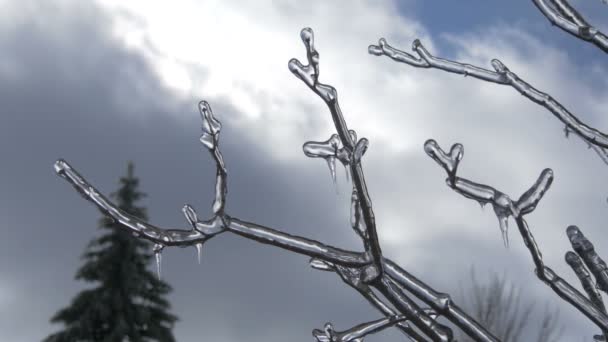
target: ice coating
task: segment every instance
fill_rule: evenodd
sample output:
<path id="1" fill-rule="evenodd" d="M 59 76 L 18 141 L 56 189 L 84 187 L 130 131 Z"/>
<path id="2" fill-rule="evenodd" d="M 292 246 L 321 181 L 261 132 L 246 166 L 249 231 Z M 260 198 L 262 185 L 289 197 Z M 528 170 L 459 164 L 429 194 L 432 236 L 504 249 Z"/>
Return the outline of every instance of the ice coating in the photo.
<path id="1" fill-rule="evenodd" d="M 453 183 L 455 179 L 455 175 L 457 171 L 458 165 L 460 161 L 463 157 L 464 151 L 462 144 L 454 144 L 451 148 L 449 154 L 446 154 L 439 146 L 435 140 L 429 138 L 424 144 L 424 149 L 427 154 L 441 166 L 445 169 L 449 177 L 449 181 Z"/>
<path id="2" fill-rule="evenodd" d="M 351 198 L 350 216 L 350 220 L 351 226 L 356 233 L 364 240 L 367 238 L 366 231 L 364 224 L 362 220 L 362 214 L 358 196 L 357 189 L 353 187 Z"/>
<path id="3" fill-rule="evenodd" d="M 516 206 L 522 216 L 533 211 L 546 192 L 550 187 L 553 181 L 553 170 L 547 168 L 542 171 L 540 176 L 531 188 L 523 194 L 518 200 Z"/>
<path id="4" fill-rule="evenodd" d="M 523 96 L 544 107 L 566 126 L 566 133 L 573 133 L 595 147 L 594 149 L 603 161 L 608 165 L 608 135 L 596 129 L 585 124 L 572 113 L 548 94 L 540 91 L 523 80 L 516 74 L 511 71 L 498 59 L 491 60 L 491 64 L 494 70 L 486 69 L 472 65 L 436 57 L 429 53 L 418 39 L 413 41 L 412 49 L 418 56 L 406 52 L 395 48 L 389 45 L 384 38 L 380 38 L 378 45 L 369 45 L 368 52 L 373 55 L 380 56 L 386 56 L 398 62 L 421 68 L 433 68 L 479 79 L 485 81 L 503 85 L 508 85 L 520 92 Z M 533 0 L 539 3 L 543 3 L 547 0 Z M 551 1 L 553 3 L 564 1 Z M 608 39 L 605 42 L 608 47 Z"/>
<path id="5" fill-rule="evenodd" d="M 200 138 L 201 143 L 207 148 L 213 157 L 216 163 L 216 182 L 214 202 L 213 203 L 212 208 L 215 215 L 222 215 L 224 210 L 227 192 L 227 172 L 221 152 L 218 146 L 221 127 L 220 121 L 216 119 L 210 106 L 206 101 L 201 101 L 199 104 L 199 109 L 202 121 L 202 127 L 203 133 Z"/>
<path id="6" fill-rule="evenodd" d="M 317 258 L 311 258 L 309 262 L 309 265 L 313 268 L 318 270 L 327 271 L 333 271 L 335 267 L 335 266 L 321 259 Z"/>
<path id="7" fill-rule="evenodd" d="M 593 245 L 583 234 L 577 226 L 572 225 L 567 228 L 567 235 L 573 248 L 576 252 L 583 260 L 596 279 L 598 288 L 608 294 L 608 268 L 605 262 L 597 253 Z"/>
<path id="8" fill-rule="evenodd" d="M 366 151 L 369 144 L 368 140 L 365 137 L 358 141 L 352 153 L 347 150 L 343 145 L 338 134 L 332 134 L 328 140 L 318 142 L 316 141 L 308 141 L 303 144 L 303 150 L 305 155 L 312 158 L 323 158 L 327 163 L 334 186 L 337 188 L 336 165 L 336 158 L 344 165 L 347 181 L 349 180 L 349 168 L 352 163 L 358 163 Z M 356 138 L 356 133 L 353 129 L 349 131 L 350 140 L 351 138 L 354 142 Z"/>
<path id="9" fill-rule="evenodd" d="M 221 129 L 221 125 L 220 121 L 215 118 L 211 109 L 211 107 L 207 101 L 199 101 L 199 109 L 201 117 L 203 123 L 202 128 L 204 132 L 211 135 L 215 135 L 219 133 Z"/>
<path id="10" fill-rule="evenodd" d="M 597 289 L 594 282 L 589 273 L 585 267 L 581 258 L 575 253 L 569 250 L 565 255 L 565 260 L 570 266 L 573 270 L 579 279 L 582 285 L 584 290 L 587 294 L 590 300 L 601 310 L 605 313 L 606 311 L 601 295 Z"/>
<path id="11" fill-rule="evenodd" d="M 406 316 L 396 315 L 357 325 L 345 331 L 339 332 L 334 329 L 332 324 L 328 322 L 324 326 L 323 330 L 317 329 L 313 329 L 313 335 L 318 342 L 362 342 L 365 336 L 382 330 L 397 324 L 406 320 Z"/>

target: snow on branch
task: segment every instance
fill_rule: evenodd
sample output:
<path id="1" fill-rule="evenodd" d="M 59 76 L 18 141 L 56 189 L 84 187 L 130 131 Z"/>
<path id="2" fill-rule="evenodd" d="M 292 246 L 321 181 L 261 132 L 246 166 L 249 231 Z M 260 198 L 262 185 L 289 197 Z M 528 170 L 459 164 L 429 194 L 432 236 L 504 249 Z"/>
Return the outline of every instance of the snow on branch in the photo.
<path id="1" fill-rule="evenodd" d="M 566 0 L 532 0 L 534 4 L 541 12 L 552 24 L 557 26 L 564 31 L 578 38 L 593 44 L 608 54 L 608 36 L 589 24 Z"/>
<path id="2" fill-rule="evenodd" d="M 477 201 L 482 204 L 490 203 L 499 220 L 499 224 L 506 244 L 507 238 L 507 225 L 509 216 L 513 217 L 526 246 L 531 254 L 535 267 L 535 272 L 538 277 L 549 286 L 562 298 L 575 307 L 604 331 L 608 329 L 608 315 L 566 281 L 558 276 L 552 269 L 544 265 L 541 252 L 527 223 L 524 219 L 524 215 L 531 213 L 550 186 L 553 179 L 553 172 L 549 169 L 545 169 L 531 188 L 527 191 L 516 201 L 511 200 L 508 195 L 490 186 L 473 182 L 469 180 L 456 176 L 456 169 L 465 152 L 461 144 L 456 144 L 452 146 L 450 154 L 445 153 L 433 139 L 425 141 L 424 151 L 448 172 L 447 185 L 462 195 Z M 579 231 L 571 226 L 568 230 L 568 235 L 576 251 L 590 259 L 590 265 L 599 272 L 601 279 L 606 271 L 606 266 L 593 251 L 593 247 L 586 240 Z"/>
<path id="3" fill-rule="evenodd" d="M 414 41 L 412 49 L 418 56 L 397 49 L 389 45 L 384 38 L 380 38 L 378 45 L 369 45 L 368 53 L 378 56 L 385 55 L 398 62 L 422 68 L 434 68 L 461 75 L 468 76 L 493 83 L 511 86 L 527 98 L 547 109 L 565 125 L 566 136 L 572 132 L 593 147 L 604 163 L 608 164 L 608 135 L 582 122 L 572 113 L 550 95 L 535 88 L 506 67 L 500 60 L 494 58 L 491 62 L 494 71 L 467 64 L 436 57 L 430 54 L 418 39 Z"/>

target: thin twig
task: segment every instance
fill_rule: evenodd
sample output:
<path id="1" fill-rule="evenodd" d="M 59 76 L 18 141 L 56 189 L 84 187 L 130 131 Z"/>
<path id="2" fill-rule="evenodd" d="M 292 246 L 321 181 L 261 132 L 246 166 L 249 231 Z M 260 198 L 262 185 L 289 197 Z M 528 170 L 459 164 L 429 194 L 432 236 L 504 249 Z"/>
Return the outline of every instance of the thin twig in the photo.
<path id="1" fill-rule="evenodd" d="M 408 53 L 397 49 L 389 45 L 384 38 L 380 38 L 378 45 L 370 45 L 368 49 L 369 53 L 378 56 L 385 55 L 398 62 L 421 68 L 434 68 L 457 74 L 463 75 L 498 84 L 508 85 L 519 91 L 525 97 L 547 109 L 566 126 L 567 130 L 576 134 L 590 145 L 594 145 L 603 150 L 608 149 L 608 135 L 582 122 L 572 113 L 550 95 L 535 88 L 506 67 L 500 60 L 494 58 L 491 62 L 494 71 L 471 65 L 436 57 L 429 53 L 419 40 L 415 40 L 412 48 L 417 56 Z M 596 150 L 604 162 L 608 164 L 604 155 Z"/>
<path id="2" fill-rule="evenodd" d="M 534 4 L 541 12 L 552 24 L 557 26 L 564 31 L 582 40 L 592 43 L 603 51 L 608 53 L 608 36 L 586 22 L 584 18 L 565 0 L 532 0 Z"/>

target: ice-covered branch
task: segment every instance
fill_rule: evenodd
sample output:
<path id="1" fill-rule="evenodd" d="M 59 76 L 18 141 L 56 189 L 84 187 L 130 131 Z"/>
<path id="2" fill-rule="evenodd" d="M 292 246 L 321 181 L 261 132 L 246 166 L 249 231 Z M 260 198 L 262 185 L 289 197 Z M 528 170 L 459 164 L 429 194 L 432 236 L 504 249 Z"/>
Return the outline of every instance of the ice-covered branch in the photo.
<path id="1" fill-rule="evenodd" d="M 143 238 L 163 246 L 191 246 L 203 243 L 214 235 L 227 231 L 260 242 L 272 245 L 311 257 L 315 257 L 338 264 L 349 266 L 365 266 L 369 264 L 364 254 L 344 250 L 302 237 L 292 235 L 270 228 L 241 220 L 227 215 L 217 216 L 210 220 L 200 221 L 189 206 L 184 207 L 184 211 L 189 222 L 196 222 L 195 226 L 189 230 L 160 228 L 127 214 L 107 199 L 64 161 L 60 159 L 55 165 L 56 172 L 73 185 L 75 189 L 87 199 L 92 202 L 105 214 L 113 218 L 128 230 Z"/>
<path id="2" fill-rule="evenodd" d="M 527 191 L 516 201 L 511 200 L 508 195 L 492 187 L 485 185 L 476 183 L 467 179 L 456 176 L 457 167 L 464 154 L 464 150 L 461 144 L 454 144 L 451 149 L 449 154 L 445 153 L 439 146 L 435 140 L 430 139 L 425 142 L 424 147 L 425 152 L 441 166 L 447 172 L 448 176 L 446 180 L 447 185 L 462 195 L 466 197 L 477 201 L 480 205 L 491 204 L 498 219 L 504 242 L 508 247 L 508 217 L 512 215 L 515 216 L 521 216 L 532 212 L 552 183 L 553 173 L 551 169 L 544 169 L 541 174 L 533 186 Z M 532 238 L 531 243 L 535 244 Z"/>
<path id="3" fill-rule="evenodd" d="M 391 316 L 373 321 L 360 324 L 344 331 L 336 331 L 331 323 L 326 323 L 323 330 L 315 329 L 313 331 L 313 335 L 318 342 L 362 342 L 365 336 L 375 333 L 397 324 L 406 320 L 406 316 Z"/>
<path id="4" fill-rule="evenodd" d="M 494 342 L 499 341 L 493 334 L 462 310 L 451 298 L 448 294 L 438 292 L 390 260 L 385 259 L 385 272 L 396 284 L 414 295 L 432 308 L 436 313 L 441 315 L 449 320 L 461 329 L 469 336 L 477 341 L 490 341 Z"/>
<path id="5" fill-rule="evenodd" d="M 595 283 L 591 277 L 589 273 L 585 267 L 580 257 L 574 252 L 568 251 L 565 255 L 565 260 L 573 270 L 576 275 L 579 279 L 584 290 L 589 298 L 595 305 L 599 309 L 604 313 L 606 313 L 606 309 L 602 299 L 601 295 L 597 289 Z M 603 330 L 604 337 L 608 337 L 608 332 Z"/>
<path id="6" fill-rule="evenodd" d="M 374 287 L 395 306 L 397 310 L 405 314 L 417 327 L 434 341 L 452 341 L 453 333 L 450 328 L 439 323 L 435 319 L 430 316 L 411 299 L 405 294 L 397 283 L 389 277 L 382 277 L 379 282 Z"/>
<path id="7" fill-rule="evenodd" d="M 319 82 L 319 54 L 314 45 L 314 35 L 311 28 L 303 28 L 300 35 L 306 49 L 308 64 L 304 65 L 297 59 L 291 59 L 288 64 L 290 71 L 301 80 L 326 103 L 330 111 L 340 142 L 344 146 L 347 157 L 340 160 L 349 164 L 351 170 L 352 180 L 357 192 L 358 199 L 366 232 L 365 242 L 366 252 L 370 254 L 373 264 L 365 271 L 365 281 L 369 282 L 379 279 L 383 270 L 381 250 L 376 229 L 375 218 L 367 188 L 360 160 L 368 145 L 367 139 L 363 138 L 356 142 L 356 136 L 349 131 L 339 106 L 336 88 Z M 310 154 L 307 148 L 313 142 L 308 142 L 304 147 L 305 153 Z"/>
<path id="8" fill-rule="evenodd" d="M 588 299 L 572 286 L 560 277 L 550 268 L 544 265 L 541 252 L 523 216 L 533 211 L 538 203 L 552 183 L 553 175 L 551 169 L 545 169 L 532 187 L 527 191 L 516 201 L 511 200 L 507 195 L 490 186 L 476 183 L 452 174 L 463 156 L 463 148 L 458 148 L 459 153 L 447 155 L 433 139 L 425 141 L 425 152 L 441 165 L 448 174 L 447 185 L 464 196 L 475 200 L 481 203 L 491 203 L 498 218 L 504 239 L 507 228 L 508 217 L 513 216 L 523 240 L 531 255 L 535 266 L 535 272 L 538 277 L 549 286 L 562 298 L 578 309 L 604 331 L 608 326 L 608 316 L 598 308 Z M 575 235 L 579 244 L 583 244 L 578 233 L 571 230 L 568 235 Z M 584 251 L 590 251 L 587 246 Z M 595 264 L 599 263 L 594 257 Z"/>
<path id="9" fill-rule="evenodd" d="M 190 246 L 204 242 L 214 235 L 221 233 L 225 230 L 221 218 L 217 217 L 207 221 L 199 221 L 192 208 L 187 205 L 183 208 L 188 220 L 193 227 L 190 229 L 166 229 L 157 227 L 126 213 L 111 202 L 94 187 L 87 182 L 84 178 L 65 161 L 60 159 L 54 165 L 56 172 L 74 186 L 75 189 L 84 197 L 95 204 L 104 214 L 112 218 L 136 235 L 155 243 L 170 246 Z"/>
<path id="10" fill-rule="evenodd" d="M 366 300 L 387 317 L 396 315 L 396 312 L 387 304 L 375 294 L 368 284 L 362 281 L 361 270 L 360 268 L 353 268 L 337 265 L 313 258 L 310 262 L 311 267 L 319 270 L 336 272 L 345 283 L 360 293 Z M 409 322 L 401 322 L 396 325 L 407 337 L 414 341 L 427 341 L 427 339 L 422 336 L 407 323 Z M 415 324 L 420 324 L 420 322 L 411 322 Z"/>
<path id="11" fill-rule="evenodd" d="M 596 151 L 607 165 L 606 150 L 608 146 L 608 135 L 582 122 L 571 112 L 549 95 L 533 87 L 507 68 L 498 58 L 491 61 L 494 71 L 471 65 L 435 57 L 428 52 L 419 40 L 415 40 L 413 44 L 413 51 L 417 53 L 418 57 L 392 47 L 382 38 L 377 45 L 370 45 L 368 49 L 369 53 L 378 56 L 386 55 L 396 61 L 423 68 L 434 68 L 461 75 L 469 76 L 497 84 L 508 85 L 519 91 L 524 96 L 534 102 L 546 108 L 564 124 L 568 132 L 572 132 L 591 145 L 596 146 L 604 152 Z"/>
<path id="12" fill-rule="evenodd" d="M 583 234 L 578 228 L 577 226 L 572 225 L 567 228 L 567 235 L 573 248 L 576 252 L 583 260 L 588 269 L 589 269 L 596 279 L 598 288 L 608 294 L 608 267 L 601 257 L 597 253 L 593 245 Z"/>
<path id="13" fill-rule="evenodd" d="M 593 44 L 608 54 L 608 37 L 596 28 L 590 25 L 566 0 L 532 0 L 535 5 L 541 12 L 552 24 L 557 26 L 564 31 L 578 38 Z"/>

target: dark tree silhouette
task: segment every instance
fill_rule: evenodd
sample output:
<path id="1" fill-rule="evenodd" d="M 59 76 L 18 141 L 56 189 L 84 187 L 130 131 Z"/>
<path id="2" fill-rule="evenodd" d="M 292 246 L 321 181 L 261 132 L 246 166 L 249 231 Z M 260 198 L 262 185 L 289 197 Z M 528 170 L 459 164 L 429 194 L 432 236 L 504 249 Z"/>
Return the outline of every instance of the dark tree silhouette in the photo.
<path id="1" fill-rule="evenodd" d="M 122 341 L 126 337 L 131 341 L 175 341 L 171 330 L 177 317 L 167 312 L 171 304 L 164 298 L 171 289 L 169 285 L 159 279 L 147 269 L 153 257 L 150 243 L 141 239 L 134 239 L 112 219 L 105 216 L 100 219 L 100 226 L 106 233 L 89 243 L 83 256 L 85 262 L 77 272 L 76 279 L 96 283 L 96 287 L 84 290 L 77 295 L 69 306 L 58 311 L 50 320 L 55 323 L 64 323 L 64 329 L 47 337 L 44 342 L 107 341 Z M 127 176 L 120 178 L 120 189 L 112 194 L 119 208 L 132 215 L 143 219 L 147 218 L 145 208 L 138 206 L 137 202 L 146 195 L 138 190 L 139 180 L 135 177 L 133 164 L 129 162 Z"/>

